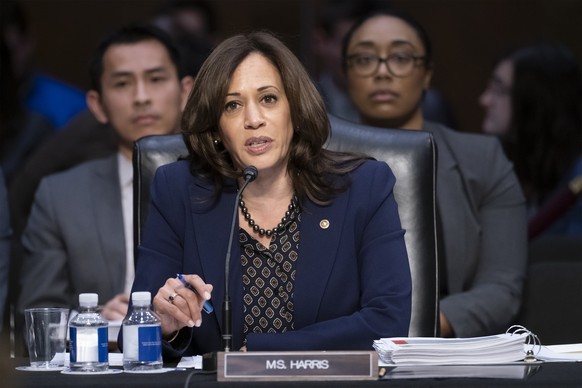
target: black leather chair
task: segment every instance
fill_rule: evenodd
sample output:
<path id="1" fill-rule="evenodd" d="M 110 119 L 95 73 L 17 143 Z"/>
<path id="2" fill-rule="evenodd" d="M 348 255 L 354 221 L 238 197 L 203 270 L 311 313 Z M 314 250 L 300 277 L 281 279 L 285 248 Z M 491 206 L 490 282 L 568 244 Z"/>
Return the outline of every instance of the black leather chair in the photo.
<path id="1" fill-rule="evenodd" d="M 438 274 L 435 223 L 436 150 L 431 133 L 421 131 L 409 131 L 374 128 L 353 123 L 331 116 L 332 135 L 326 146 L 330 149 L 365 153 L 379 160 L 387 161 L 396 177 L 395 194 L 403 227 L 406 231 L 405 238 L 409 257 L 413 283 L 412 302 L 412 317 L 409 332 L 409 336 L 436 336 L 438 332 Z M 149 202 L 149 190 L 155 171 L 159 166 L 175 161 L 181 156 L 187 155 L 187 150 L 180 135 L 146 136 L 136 142 L 134 148 L 134 198 L 135 242 L 137 247 L 141 240 L 141 232 L 148 212 Z"/>
<path id="2" fill-rule="evenodd" d="M 521 309 L 516 322 L 537 334 L 543 344 L 582 343 L 582 241 L 579 237 L 543 235 L 529 242 L 528 266 L 522 301 Z"/>
<path id="3" fill-rule="evenodd" d="M 432 135 L 428 132 L 378 128 L 357 124 L 330 116 L 332 133 L 326 147 L 334 150 L 360 152 L 386 162 L 391 168 L 396 178 L 394 193 L 397 202 L 402 225 L 406 232 L 405 237 L 413 283 L 412 300 L 412 313 L 409 336 L 420 336 L 429 337 L 438 335 L 438 271 L 436 225 L 436 148 Z"/>
<path id="4" fill-rule="evenodd" d="M 137 248 L 140 245 L 142 232 L 149 209 L 150 195 L 150 189 L 156 170 L 160 166 L 174 162 L 180 158 L 188 156 L 188 151 L 181 135 L 155 135 L 143 137 L 134 143 L 133 161 L 134 179 L 133 187 L 134 191 L 134 232 L 135 256 L 138 259 Z"/>

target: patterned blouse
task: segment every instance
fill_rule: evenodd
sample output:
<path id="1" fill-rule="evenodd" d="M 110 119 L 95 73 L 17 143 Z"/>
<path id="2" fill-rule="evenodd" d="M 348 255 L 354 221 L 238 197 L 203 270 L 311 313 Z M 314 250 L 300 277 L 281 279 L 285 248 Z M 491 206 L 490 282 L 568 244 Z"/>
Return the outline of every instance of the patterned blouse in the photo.
<path id="1" fill-rule="evenodd" d="M 256 333 L 280 333 L 294 329 L 293 309 L 293 292 L 298 254 L 300 233 L 299 228 L 301 214 L 293 212 L 289 219 L 284 231 L 273 235 L 268 249 L 262 244 L 256 240 L 245 230 L 241 227 L 239 238 L 241 249 L 241 261 L 243 272 L 244 329 L 244 336 L 251 332 Z"/>

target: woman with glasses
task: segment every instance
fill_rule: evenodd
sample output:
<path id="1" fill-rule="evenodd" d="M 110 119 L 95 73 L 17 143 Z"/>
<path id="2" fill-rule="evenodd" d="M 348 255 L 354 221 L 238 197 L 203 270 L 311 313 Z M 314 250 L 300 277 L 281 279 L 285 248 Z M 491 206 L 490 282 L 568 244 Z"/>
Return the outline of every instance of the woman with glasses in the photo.
<path id="1" fill-rule="evenodd" d="M 430 40 L 423 27 L 407 15 L 395 10 L 378 10 L 359 20 L 345 37 L 343 48 L 343 58 L 350 96 L 359 112 L 361 122 L 372 126 L 410 130 L 426 130 L 433 134 L 438 150 L 437 173 L 437 210 L 439 214 L 439 270 L 441 290 L 440 311 L 440 328 L 442 336 L 470 337 L 504 332 L 513 321 L 519 310 L 526 260 L 526 219 L 524 198 L 511 165 L 505 157 L 498 141 L 494 138 L 454 131 L 441 125 L 424 120 L 421 108 L 422 100 L 431 80 L 433 65 Z"/>

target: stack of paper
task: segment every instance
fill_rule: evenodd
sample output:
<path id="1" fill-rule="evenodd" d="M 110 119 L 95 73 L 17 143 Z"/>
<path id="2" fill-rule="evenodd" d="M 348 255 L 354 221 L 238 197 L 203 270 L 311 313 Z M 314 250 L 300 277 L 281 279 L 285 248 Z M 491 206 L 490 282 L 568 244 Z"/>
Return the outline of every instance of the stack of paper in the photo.
<path id="1" fill-rule="evenodd" d="M 481 337 L 463 338 L 446 338 L 408 337 L 386 338 L 374 341 L 374 347 L 378 353 L 380 360 L 388 364 L 401 365 L 420 365 L 439 364 L 460 365 L 497 364 L 524 360 L 524 347 L 529 333 L 521 334 L 513 333 Z"/>
<path id="2" fill-rule="evenodd" d="M 573 344 L 567 344 L 555 345 L 541 346 L 539 352 L 535 353 L 536 358 L 548 362 L 565 362 L 569 361 L 574 362 L 582 362 L 582 343 L 575 343 Z"/>

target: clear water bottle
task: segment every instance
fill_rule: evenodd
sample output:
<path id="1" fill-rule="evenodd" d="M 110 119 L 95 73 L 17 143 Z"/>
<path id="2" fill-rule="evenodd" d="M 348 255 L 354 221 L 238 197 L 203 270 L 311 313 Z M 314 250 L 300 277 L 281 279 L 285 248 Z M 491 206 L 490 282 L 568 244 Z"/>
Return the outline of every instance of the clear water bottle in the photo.
<path id="1" fill-rule="evenodd" d="M 140 371 L 158 369 L 163 367 L 161 347 L 162 349 L 162 341 L 161 322 L 159 318 L 152 310 L 150 305 L 151 299 L 151 292 L 132 292 L 132 307 L 129 316 L 122 322 L 123 338 L 123 365 L 125 370 L 134 371 Z"/>
<path id="2" fill-rule="evenodd" d="M 98 295 L 94 293 L 83 293 L 79 295 L 79 313 L 69 322 L 70 354 L 70 369 L 73 371 L 95 372 L 107 370 L 109 365 L 108 360 L 108 321 L 101 316 L 97 309 L 98 305 Z"/>

